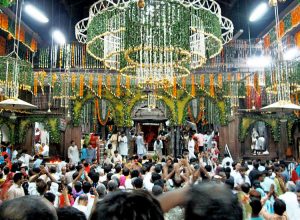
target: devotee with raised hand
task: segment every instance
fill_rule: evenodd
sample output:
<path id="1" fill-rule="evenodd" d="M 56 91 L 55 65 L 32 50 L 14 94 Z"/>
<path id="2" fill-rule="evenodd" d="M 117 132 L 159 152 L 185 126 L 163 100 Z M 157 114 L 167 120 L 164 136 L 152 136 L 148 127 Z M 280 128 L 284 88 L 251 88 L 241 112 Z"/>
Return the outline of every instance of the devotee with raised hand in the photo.
<path id="1" fill-rule="evenodd" d="M 68 151 L 68 156 L 69 162 L 75 164 L 76 166 L 79 161 L 80 161 L 79 156 L 79 150 L 77 146 L 73 140 L 71 142 L 71 146 L 69 146 Z"/>

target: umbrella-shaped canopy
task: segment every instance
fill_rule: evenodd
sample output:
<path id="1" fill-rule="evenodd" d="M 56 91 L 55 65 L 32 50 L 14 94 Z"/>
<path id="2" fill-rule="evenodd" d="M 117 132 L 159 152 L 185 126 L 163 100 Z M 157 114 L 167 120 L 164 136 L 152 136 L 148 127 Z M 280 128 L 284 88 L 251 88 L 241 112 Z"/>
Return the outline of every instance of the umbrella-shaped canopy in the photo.
<path id="1" fill-rule="evenodd" d="M 8 99 L 0 102 L 0 109 L 18 110 L 27 109 L 35 109 L 38 107 L 36 106 L 31 104 L 20 99 L 16 98 L 14 99 Z"/>
<path id="2" fill-rule="evenodd" d="M 280 100 L 282 101 L 279 101 L 269 105 L 262 108 L 261 109 L 262 111 L 277 112 L 292 112 L 296 110 L 300 110 L 300 106 L 292 103 L 290 101 L 286 101 Z"/>

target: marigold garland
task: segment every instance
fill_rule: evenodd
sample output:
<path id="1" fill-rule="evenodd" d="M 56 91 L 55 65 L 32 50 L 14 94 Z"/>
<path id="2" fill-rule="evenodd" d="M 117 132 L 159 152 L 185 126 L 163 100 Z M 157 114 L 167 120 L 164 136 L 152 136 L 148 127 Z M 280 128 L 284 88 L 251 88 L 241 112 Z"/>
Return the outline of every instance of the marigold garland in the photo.
<path id="1" fill-rule="evenodd" d="M 298 48 L 300 49 L 300 31 L 296 33 L 295 38 L 295 42 Z"/>
<path id="2" fill-rule="evenodd" d="M 76 73 L 72 73 L 71 80 L 71 87 L 74 92 L 76 85 L 76 77 L 77 79 L 76 75 L 77 77 Z"/>
<path id="3" fill-rule="evenodd" d="M 259 81 L 259 77 L 257 73 L 255 73 L 254 76 L 254 87 L 257 93 L 260 95 L 260 90 Z"/>
<path id="4" fill-rule="evenodd" d="M 241 79 L 241 73 L 237 73 L 237 81 L 239 82 Z"/>
<path id="5" fill-rule="evenodd" d="M 84 76 L 82 73 L 80 76 L 80 84 L 79 88 L 80 86 L 79 92 L 79 96 L 82 97 L 83 97 L 84 89 Z"/>
<path id="6" fill-rule="evenodd" d="M 221 88 L 223 87 L 223 77 L 221 73 L 219 74 L 218 75 L 218 87 Z"/>
<path id="7" fill-rule="evenodd" d="M 271 39 L 270 34 L 267 34 L 264 39 L 264 45 L 265 49 L 268 49 L 270 47 L 271 43 Z"/>
<path id="8" fill-rule="evenodd" d="M 279 24 L 279 30 L 278 35 L 280 39 L 284 34 L 285 30 L 285 28 L 284 22 L 282 19 Z"/>
<path id="9" fill-rule="evenodd" d="M 120 73 L 117 77 L 117 83 L 116 96 L 119 97 L 121 96 L 121 76 Z"/>
<path id="10" fill-rule="evenodd" d="M 101 97 L 102 97 L 102 75 L 99 75 L 98 78 L 98 96 Z"/>
<path id="11" fill-rule="evenodd" d="M 298 7 L 291 12 L 291 20 L 292 26 L 296 26 L 299 22 L 300 24 L 300 4 Z"/>
<path id="12" fill-rule="evenodd" d="M 210 94 L 213 98 L 215 96 L 214 81 L 214 74 L 210 74 L 209 78 L 210 76 Z"/>
<path id="13" fill-rule="evenodd" d="M 105 119 L 103 120 L 102 120 L 99 106 L 99 102 L 98 99 L 95 99 L 95 105 L 97 116 L 97 118 L 99 122 L 102 126 L 105 126 L 106 125 L 109 118 L 110 112 L 109 110 L 108 112 Z"/>
<path id="14" fill-rule="evenodd" d="M 191 96 L 194 97 L 196 96 L 195 81 L 195 76 L 194 73 L 191 77 Z"/>
<path id="15" fill-rule="evenodd" d="M 199 123 L 200 119 L 201 120 L 203 116 L 203 111 L 200 111 L 198 114 L 196 120 L 194 117 L 192 113 L 192 111 L 189 105 L 188 107 L 188 111 L 189 117 L 191 121 L 192 122 L 196 124 Z"/>
<path id="16" fill-rule="evenodd" d="M 62 45 L 60 48 L 59 55 L 60 53 L 59 58 L 59 66 L 61 69 L 62 65 L 63 51 Z"/>
<path id="17" fill-rule="evenodd" d="M 173 97 L 176 98 L 177 98 L 177 80 L 175 75 L 173 78 Z"/>
<path id="18" fill-rule="evenodd" d="M 57 76 L 55 72 L 53 75 L 52 73 L 52 84 L 51 82 L 52 89 L 54 87 L 57 80 Z"/>
<path id="19" fill-rule="evenodd" d="M 89 76 L 89 88 L 92 89 L 93 87 L 93 82 L 94 78 L 92 74 Z"/>
<path id="20" fill-rule="evenodd" d="M 232 78 L 231 75 L 231 73 L 228 73 L 227 78 L 228 81 L 230 82 Z"/>
<path id="21" fill-rule="evenodd" d="M 126 89 L 129 90 L 130 90 L 130 78 L 127 74 L 126 76 Z"/>
<path id="22" fill-rule="evenodd" d="M 106 81 L 107 79 L 107 89 L 110 90 L 111 90 L 111 77 L 112 76 L 108 75 Z"/>
<path id="23" fill-rule="evenodd" d="M 203 73 L 200 77 L 200 85 L 201 89 L 204 89 L 205 83 L 205 76 Z"/>
<path id="24" fill-rule="evenodd" d="M 34 76 L 34 87 L 33 92 L 34 96 L 37 96 L 38 86 L 38 76 L 37 72 Z"/>
<path id="25" fill-rule="evenodd" d="M 183 89 L 186 89 L 186 77 L 183 77 L 182 80 L 182 85 Z"/>

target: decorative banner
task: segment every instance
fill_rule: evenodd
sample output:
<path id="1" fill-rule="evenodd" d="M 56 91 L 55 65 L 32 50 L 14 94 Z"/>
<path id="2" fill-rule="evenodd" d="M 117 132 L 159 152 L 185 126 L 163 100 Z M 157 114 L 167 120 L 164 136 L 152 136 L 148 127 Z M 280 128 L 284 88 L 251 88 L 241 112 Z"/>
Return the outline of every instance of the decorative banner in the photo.
<path id="1" fill-rule="evenodd" d="M 282 38 L 289 32 L 295 28 L 300 24 L 300 6 L 299 3 L 295 9 L 294 9 L 289 13 L 281 20 L 280 21 L 278 33 L 280 39 Z M 274 26 L 265 36 L 264 39 L 264 45 L 266 49 L 269 48 L 270 44 L 275 41 L 276 41 L 276 31 Z"/>
<path id="2" fill-rule="evenodd" d="M 9 38 L 12 38 L 17 39 L 23 44 L 32 52 L 36 52 L 37 50 L 37 42 L 35 38 L 33 38 L 33 36 L 26 32 L 25 31 L 23 27 L 21 26 L 20 32 L 20 36 L 18 36 L 18 32 L 16 35 L 15 32 L 15 24 L 14 20 L 7 16 L 6 14 L 0 13 L 0 29 L 9 34 Z M 2 1 L 6 1 L 4 0 L 3 0 Z M 1 6 L 1 1 L 0 3 Z"/>

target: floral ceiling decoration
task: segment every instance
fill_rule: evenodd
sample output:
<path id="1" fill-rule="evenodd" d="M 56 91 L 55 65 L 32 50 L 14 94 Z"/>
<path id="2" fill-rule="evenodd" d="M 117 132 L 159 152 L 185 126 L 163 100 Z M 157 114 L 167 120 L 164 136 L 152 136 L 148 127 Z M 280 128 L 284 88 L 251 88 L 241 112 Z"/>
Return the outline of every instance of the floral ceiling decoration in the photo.
<path id="1" fill-rule="evenodd" d="M 213 0 L 195 0 L 191 1 L 181 0 L 139 0 L 138 2 L 135 0 L 99 0 L 91 6 L 89 17 L 82 20 L 76 24 L 75 29 L 76 37 L 78 41 L 87 45 L 87 53 L 104 64 L 106 68 L 117 71 L 123 75 L 138 79 L 138 85 L 142 87 L 150 86 L 154 89 L 158 87 L 172 86 L 175 78 L 181 78 L 187 76 L 194 70 L 202 66 L 207 60 L 216 56 L 221 52 L 223 45 L 231 40 L 233 35 L 233 25 L 231 21 L 221 16 L 221 10 L 219 5 Z"/>

